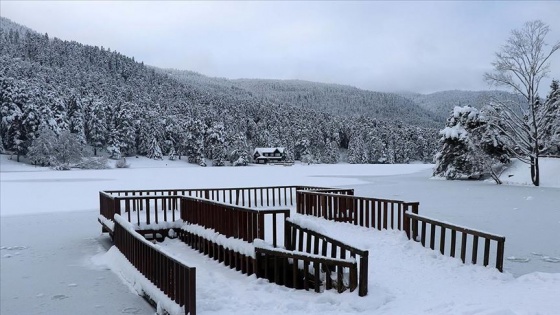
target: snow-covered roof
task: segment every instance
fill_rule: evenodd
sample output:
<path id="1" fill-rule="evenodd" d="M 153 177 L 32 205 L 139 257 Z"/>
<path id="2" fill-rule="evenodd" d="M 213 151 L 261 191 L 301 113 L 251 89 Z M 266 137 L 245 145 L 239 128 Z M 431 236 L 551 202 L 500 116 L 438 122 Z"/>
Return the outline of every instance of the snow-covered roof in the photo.
<path id="1" fill-rule="evenodd" d="M 269 148 L 255 148 L 254 153 L 252 154 L 260 153 L 258 154 L 262 155 L 265 153 L 274 153 L 277 149 L 279 153 L 284 153 L 285 149 L 284 147 L 273 147 Z"/>

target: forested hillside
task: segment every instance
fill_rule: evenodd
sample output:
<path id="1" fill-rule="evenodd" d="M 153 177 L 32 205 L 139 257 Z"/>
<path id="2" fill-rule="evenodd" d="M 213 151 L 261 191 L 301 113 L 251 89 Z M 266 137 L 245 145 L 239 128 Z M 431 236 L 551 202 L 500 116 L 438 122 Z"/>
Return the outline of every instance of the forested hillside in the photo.
<path id="1" fill-rule="evenodd" d="M 340 161 L 342 151 L 347 153 L 347 160 L 352 163 L 404 163 L 412 160 L 431 161 L 437 139 L 437 130 L 413 125 L 414 111 L 402 116 L 402 122 L 385 114 L 396 101 L 388 98 L 386 103 L 377 104 L 376 110 L 365 110 L 357 115 L 336 115 L 349 110 L 356 112 L 352 104 L 340 104 L 340 112 L 335 111 L 335 100 L 327 107 L 321 108 L 310 103 L 290 102 L 293 98 L 311 96 L 314 92 L 268 93 L 249 81 L 244 82 L 207 78 L 193 73 L 199 80 L 186 81 L 163 70 L 156 70 L 110 49 L 85 45 L 33 32 L 2 17 L 0 35 L 0 55 L 1 149 L 43 164 L 53 164 L 57 161 L 32 156 L 49 152 L 50 142 L 73 137 L 88 154 L 105 154 L 117 159 L 121 156 L 145 155 L 152 158 L 161 158 L 163 154 L 187 157 L 188 161 L 201 164 L 210 160 L 213 165 L 246 164 L 254 147 L 283 146 L 288 149 L 289 157 L 307 162 L 332 163 Z M 429 117 L 423 114 L 417 119 L 423 126 L 428 125 Z M 358 100 L 368 93 L 355 89 Z M 297 87 L 311 84 L 298 82 Z M 353 90 L 344 86 L 342 90 Z"/>
<path id="2" fill-rule="evenodd" d="M 466 106 L 481 109 L 491 101 L 494 99 L 498 99 L 502 100 L 506 99 L 510 99 L 514 101 L 519 101 L 518 96 L 504 91 L 495 90 L 493 91 L 470 91 L 453 90 L 449 91 L 442 91 L 429 94 L 403 93 L 400 95 L 412 101 L 422 108 L 434 114 L 438 121 L 444 122 L 449 115 L 453 110 L 455 106 L 463 107 Z"/>
<path id="3" fill-rule="evenodd" d="M 298 108 L 311 109 L 346 117 L 368 116 L 383 120 L 391 121 L 397 118 L 405 123 L 430 127 L 439 127 L 444 120 L 437 121 L 436 115 L 431 112 L 420 107 L 409 99 L 396 94 L 367 91 L 350 86 L 295 80 L 279 80 L 245 79 L 230 80 L 219 78 L 211 78 L 189 71 L 166 70 L 166 73 L 188 84 L 203 85 L 210 87 L 222 87 L 231 88 L 230 93 L 235 93 L 235 89 L 241 89 L 260 99 L 289 105 Z"/>

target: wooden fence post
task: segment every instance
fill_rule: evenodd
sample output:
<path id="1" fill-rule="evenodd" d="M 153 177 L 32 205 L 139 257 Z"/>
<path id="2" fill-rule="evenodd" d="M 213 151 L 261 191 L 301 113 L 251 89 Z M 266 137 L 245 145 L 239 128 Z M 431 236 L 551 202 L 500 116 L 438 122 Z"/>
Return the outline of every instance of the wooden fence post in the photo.
<path id="1" fill-rule="evenodd" d="M 505 241 L 505 237 L 497 242 L 497 249 L 496 264 L 496 268 L 501 272 L 503 272 L 503 267 L 504 253 Z"/>
<path id="2" fill-rule="evenodd" d="M 368 261 L 369 251 L 366 251 L 361 255 L 360 260 L 360 264 L 359 283 L 359 287 L 358 292 L 359 296 L 366 296 L 368 292 Z"/>
<path id="3" fill-rule="evenodd" d="M 115 214 L 119 214 L 120 216 L 120 199 L 116 198 L 114 198 L 113 201 L 113 210 L 112 217 L 110 219 L 114 220 L 114 216 Z"/>
<path id="4" fill-rule="evenodd" d="M 419 221 L 415 220 L 412 223 L 412 236 L 415 241 L 418 235 L 418 222 Z M 410 204 L 412 205 L 412 213 L 418 215 L 419 202 L 415 202 Z"/>

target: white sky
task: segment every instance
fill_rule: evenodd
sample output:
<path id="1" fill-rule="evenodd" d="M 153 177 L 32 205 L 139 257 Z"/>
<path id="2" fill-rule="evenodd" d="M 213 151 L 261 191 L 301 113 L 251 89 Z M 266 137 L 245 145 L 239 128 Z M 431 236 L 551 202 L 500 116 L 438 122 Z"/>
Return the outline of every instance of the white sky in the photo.
<path id="1" fill-rule="evenodd" d="M 215 2 L 101 1 L 0 1 L 0 15 L 50 36 L 113 49 L 153 66 L 196 71 L 206 75 L 233 78 L 297 79 L 354 85 L 361 88 L 379 91 L 410 91 L 426 93 L 448 89 L 479 90 L 489 88 L 483 79 L 483 73 L 490 70 L 494 55 L 506 41 L 512 29 L 520 29 L 525 21 L 540 19 L 551 27 L 547 42 L 551 43 L 560 40 L 560 1 L 417 2 L 338 2 L 332 1 L 297 2 L 219 1 Z M 560 51 L 552 58 L 551 77 L 560 78 Z M 541 96 L 547 93 L 550 80 L 546 80 L 541 87 Z"/>

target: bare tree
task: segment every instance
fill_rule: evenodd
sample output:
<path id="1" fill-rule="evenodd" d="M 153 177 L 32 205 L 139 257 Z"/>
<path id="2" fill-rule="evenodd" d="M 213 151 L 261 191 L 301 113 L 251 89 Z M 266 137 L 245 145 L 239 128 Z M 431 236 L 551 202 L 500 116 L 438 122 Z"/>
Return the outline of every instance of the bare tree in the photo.
<path id="1" fill-rule="evenodd" d="M 491 84 L 510 88 L 522 97 L 523 102 L 516 102 L 500 100 L 494 100 L 490 105 L 489 113 L 494 119 L 490 121 L 492 127 L 497 128 L 502 134 L 513 154 L 520 160 L 531 165 L 531 178 L 534 185 L 539 187 L 539 156 L 542 139 L 542 130 L 546 129 L 550 120 L 546 119 L 551 113 L 552 107 L 540 103 L 538 95 L 540 81 L 549 73 L 549 60 L 552 54 L 560 48 L 560 41 L 556 42 L 549 51 L 545 51 L 546 47 L 545 38 L 549 31 L 549 27 L 540 20 L 525 22 L 524 28 L 517 30 L 513 30 L 510 37 L 502 48 L 500 52 L 496 53 L 496 59 L 492 64 L 494 68 L 493 72 L 485 74 L 485 80 Z"/>

